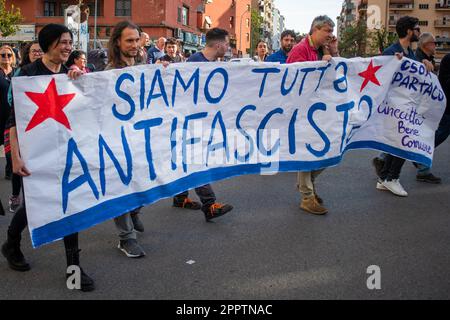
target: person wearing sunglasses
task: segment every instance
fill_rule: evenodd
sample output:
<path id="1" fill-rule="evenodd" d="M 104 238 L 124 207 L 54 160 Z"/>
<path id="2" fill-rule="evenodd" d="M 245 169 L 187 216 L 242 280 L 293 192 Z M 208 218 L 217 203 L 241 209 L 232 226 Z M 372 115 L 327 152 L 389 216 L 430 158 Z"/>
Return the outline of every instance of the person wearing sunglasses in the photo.
<path id="1" fill-rule="evenodd" d="M 92 71 L 85 65 L 87 65 L 87 61 L 85 52 L 81 50 L 74 50 L 69 57 L 69 58 L 66 64 L 66 67 L 72 70 L 79 70 L 83 72 L 84 73 L 88 73 Z"/>
<path id="2" fill-rule="evenodd" d="M 12 76 L 13 76 L 16 64 L 16 60 L 14 52 L 12 48 L 8 45 L 4 45 L 0 47 L 0 145 L 4 145 L 4 135 L 5 125 L 9 116 L 10 110 L 7 98 Z M 12 165 L 11 158 L 6 157 L 5 175 L 5 179 L 10 180 L 12 176 Z"/>
<path id="3" fill-rule="evenodd" d="M 389 191 L 395 195 L 403 197 L 409 196 L 408 194 L 401 184 L 399 179 L 402 168 L 405 162 L 405 159 L 389 154 L 383 153 L 372 160 L 372 163 L 375 168 L 376 173 L 378 177 L 376 187 L 376 189 Z M 414 52 L 411 48 L 412 43 L 418 42 L 420 34 L 419 19 L 415 17 L 405 16 L 399 19 L 396 24 L 396 31 L 400 40 L 383 51 L 383 55 L 395 55 L 400 59 L 406 57 L 416 61 L 418 60 Z M 430 176 L 430 179 L 438 179 L 440 178 Z"/>
<path id="4" fill-rule="evenodd" d="M 32 63 L 43 56 L 43 52 L 39 45 L 38 41 L 32 41 L 24 46 L 21 50 L 20 54 L 22 58 L 18 68 L 15 71 L 13 76 L 17 76 L 20 72 L 21 68 L 27 65 Z M 21 199 L 20 200 L 21 184 L 21 177 L 13 172 L 11 177 L 12 187 L 12 194 L 9 199 L 9 211 L 13 213 L 17 210 L 20 205 Z M 4 132 L 4 140 L 5 156 L 7 161 L 11 161 L 11 150 L 9 138 L 9 134 L 10 130 L 6 128 Z M 12 104 L 12 86 L 9 86 L 8 97 L 9 106 L 13 105 Z"/>

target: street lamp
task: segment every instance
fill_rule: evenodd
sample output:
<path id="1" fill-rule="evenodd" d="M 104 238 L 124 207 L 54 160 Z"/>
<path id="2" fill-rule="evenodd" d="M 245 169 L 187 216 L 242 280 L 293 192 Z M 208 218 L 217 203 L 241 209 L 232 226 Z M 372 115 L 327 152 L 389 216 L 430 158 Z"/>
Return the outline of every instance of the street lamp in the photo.
<path id="1" fill-rule="evenodd" d="M 240 34 L 239 45 L 239 49 L 242 53 L 242 19 L 245 14 L 249 12 L 250 12 L 250 8 L 251 7 L 247 6 L 247 10 L 241 15 L 240 20 Z"/>

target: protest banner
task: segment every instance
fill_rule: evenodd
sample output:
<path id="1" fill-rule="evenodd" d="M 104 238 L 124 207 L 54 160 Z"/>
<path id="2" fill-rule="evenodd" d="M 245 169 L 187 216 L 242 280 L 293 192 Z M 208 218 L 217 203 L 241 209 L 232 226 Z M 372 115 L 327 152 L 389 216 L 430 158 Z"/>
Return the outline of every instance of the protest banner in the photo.
<path id="1" fill-rule="evenodd" d="M 71 81 L 64 75 L 13 78 L 13 86 L 18 135 L 22 157 L 32 175 L 23 179 L 30 233 L 35 247 L 58 239 L 129 211 L 204 184 L 240 175 L 292 171 L 308 171 L 337 165 L 347 150 L 365 148 L 383 151 L 430 166 L 432 162 L 435 132 L 445 107 L 445 96 L 435 75 L 427 72 L 422 64 L 405 58 L 400 60 L 394 57 L 375 57 L 301 63 L 287 65 L 246 63 L 197 63 L 175 64 L 165 68 L 160 65 L 146 65 L 83 75 L 79 80 Z"/>

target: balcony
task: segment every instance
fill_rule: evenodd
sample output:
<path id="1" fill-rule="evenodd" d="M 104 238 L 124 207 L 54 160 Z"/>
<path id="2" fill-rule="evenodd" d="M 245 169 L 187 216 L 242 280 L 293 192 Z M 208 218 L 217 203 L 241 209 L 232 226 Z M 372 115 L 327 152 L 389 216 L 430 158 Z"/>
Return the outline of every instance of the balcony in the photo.
<path id="1" fill-rule="evenodd" d="M 438 3 L 435 5 L 435 9 L 438 11 L 450 11 L 450 5 L 446 4 L 442 4 Z"/>
<path id="2" fill-rule="evenodd" d="M 410 11 L 414 10 L 414 4 L 390 4 L 389 7 L 390 10 L 401 11 Z"/>
<path id="3" fill-rule="evenodd" d="M 390 26 L 388 27 L 395 27 L 397 23 L 398 19 L 398 18 L 394 19 L 389 19 L 388 25 Z"/>
<path id="4" fill-rule="evenodd" d="M 450 20 L 447 20 L 439 19 L 434 21 L 434 26 L 437 28 L 450 28 Z"/>

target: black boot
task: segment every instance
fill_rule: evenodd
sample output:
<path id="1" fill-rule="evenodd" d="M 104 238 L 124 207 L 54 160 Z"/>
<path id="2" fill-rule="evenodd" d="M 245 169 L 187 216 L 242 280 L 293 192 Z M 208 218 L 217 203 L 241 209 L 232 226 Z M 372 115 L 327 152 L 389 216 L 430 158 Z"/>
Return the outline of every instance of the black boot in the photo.
<path id="1" fill-rule="evenodd" d="M 20 249 L 20 245 L 21 237 L 20 235 L 15 238 L 11 236 L 8 231 L 8 237 L 6 242 L 2 246 L 1 251 L 7 260 L 10 268 L 17 271 L 30 271 L 30 265 L 26 261 L 23 254 Z"/>
<path id="2" fill-rule="evenodd" d="M 84 292 L 92 291 L 96 288 L 95 287 L 93 279 L 88 276 L 81 267 L 80 268 L 81 273 L 80 286 L 80 290 Z M 72 249 L 70 250 L 66 250 L 67 263 L 68 267 L 72 265 L 80 266 L 79 259 L 79 255 L 80 249 Z M 67 278 L 71 275 L 67 274 L 66 277 Z"/>

